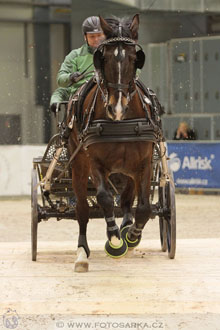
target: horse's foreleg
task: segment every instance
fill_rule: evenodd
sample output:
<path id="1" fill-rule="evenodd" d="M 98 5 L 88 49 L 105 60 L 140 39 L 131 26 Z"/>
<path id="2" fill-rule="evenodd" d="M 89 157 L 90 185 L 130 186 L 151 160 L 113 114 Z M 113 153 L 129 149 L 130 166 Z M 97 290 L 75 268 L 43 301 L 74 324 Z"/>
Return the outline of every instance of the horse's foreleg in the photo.
<path id="1" fill-rule="evenodd" d="M 131 226 L 133 223 L 132 206 L 134 201 L 135 195 L 135 187 L 133 179 L 132 179 L 129 177 L 128 176 L 127 183 L 127 184 L 121 196 L 121 208 L 123 212 L 123 219 L 122 223 L 120 227 L 121 231 L 124 227 L 128 226 Z"/>
<path id="2" fill-rule="evenodd" d="M 74 165 L 72 169 L 72 174 L 73 188 L 77 199 L 76 208 L 76 213 L 79 226 L 79 234 L 78 241 L 77 258 L 75 264 L 75 272 L 84 272 L 88 271 L 88 265 L 89 267 L 88 259 L 90 252 L 87 241 L 87 226 L 89 219 L 89 206 L 87 200 L 87 188 L 89 172 L 89 169 L 86 157 L 80 154 L 74 162 Z"/>
<path id="3" fill-rule="evenodd" d="M 97 189 L 97 193 L 96 197 L 99 204 L 103 210 L 104 215 L 107 226 L 107 233 L 108 241 L 106 242 L 105 249 L 106 253 L 112 257 L 119 257 L 123 255 L 127 252 L 127 247 L 125 242 L 121 238 L 120 230 L 115 221 L 114 210 L 114 200 L 111 192 L 109 189 L 107 181 L 108 173 L 104 173 L 101 169 L 97 169 L 95 166 L 92 172 L 93 174 L 93 179 Z"/>
<path id="4" fill-rule="evenodd" d="M 107 236 L 109 240 L 112 244 L 116 246 L 120 244 L 120 232 L 118 227 L 115 221 L 114 210 L 114 200 L 111 191 L 110 191 L 107 183 L 107 179 L 105 175 L 101 175 L 101 173 L 100 174 L 96 175 L 97 189 L 97 200 L 99 204 L 103 210 L 104 215 L 107 226 Z"/>
<path id="5" fill-rule="evenodd" d="M 151 172 L 150 167 L 146 168 L 140 173 L 137 176 L 135 181 L 138 200 L 135 215 L 135 223 L 131 226 L 129 228 L 127 234 L 127 242 L 129 247 L 134 247 L 138 245 L 141 239 L 142 230 L 149 219 L 150 218 L 151 210 L 149 199 L 150 193 L 150 186 Z"/>

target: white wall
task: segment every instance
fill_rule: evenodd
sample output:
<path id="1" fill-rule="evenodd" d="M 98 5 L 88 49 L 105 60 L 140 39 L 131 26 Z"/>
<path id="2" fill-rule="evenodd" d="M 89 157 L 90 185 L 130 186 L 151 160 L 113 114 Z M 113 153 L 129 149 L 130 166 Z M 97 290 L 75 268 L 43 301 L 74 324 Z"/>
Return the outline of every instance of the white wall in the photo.
<path id="1" fill-rule="evenodd" d="M 27 146 L 23 145 L 21 146 L 0 146 L 0 196 L 11 196 L 26 195 L 30 195 L 31 189 L 31 179 L 32 159 L 43 155 L 46 149 L 46 145 L 41 145 L 35 146 L 29 145 Z"/>

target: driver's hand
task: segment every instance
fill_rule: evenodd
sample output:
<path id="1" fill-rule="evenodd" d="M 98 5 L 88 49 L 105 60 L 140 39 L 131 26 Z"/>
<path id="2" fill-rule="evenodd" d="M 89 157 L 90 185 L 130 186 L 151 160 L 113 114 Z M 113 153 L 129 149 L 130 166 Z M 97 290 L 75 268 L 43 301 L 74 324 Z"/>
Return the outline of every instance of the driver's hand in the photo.
<path id="1" fill-rule="evenodd" d="M 79 81 L 82 77 L 81 76 L 81 72 L 77 72 L 79 71 L 72 73 L 70 76 L 70 81 L 73 83 L 75 83 Z"/>
<path id="2" fill-rule="evenodd" d="M 50 110 L 55 113 L 58 105 L 58 103 L 52 103 L 50 106 Z M 60 107 L 57 109 L 60 110 Z"/>

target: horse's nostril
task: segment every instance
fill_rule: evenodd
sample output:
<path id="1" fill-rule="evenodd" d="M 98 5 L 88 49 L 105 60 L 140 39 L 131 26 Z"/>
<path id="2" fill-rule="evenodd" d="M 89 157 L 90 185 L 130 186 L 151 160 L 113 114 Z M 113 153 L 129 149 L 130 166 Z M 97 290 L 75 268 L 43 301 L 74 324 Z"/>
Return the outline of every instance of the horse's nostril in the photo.
<path id="1" fill-rule="evenodd" d="M 124 113 L 126 113 L 128 109 L 128 105 L 127 104 L 124 108 Z"/>

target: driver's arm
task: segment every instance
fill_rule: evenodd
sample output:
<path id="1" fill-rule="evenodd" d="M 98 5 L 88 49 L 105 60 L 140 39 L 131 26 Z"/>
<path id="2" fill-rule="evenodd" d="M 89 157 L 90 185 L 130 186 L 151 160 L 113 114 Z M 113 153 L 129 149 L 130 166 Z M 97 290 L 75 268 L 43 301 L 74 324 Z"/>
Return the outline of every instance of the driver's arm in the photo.
<path id="1" fill-rule="evenodd" d="M 71 53 L 66 56 L 64 62 L 63 62 L 59 71 L 57 75 L 57 82 L 59 87 L 61 87 L 66 88 L 70 86 L 71 82 L 70 75 L 77 71 L 77 67 L 75 59 L 78 56 L 75 50 L 74 49 Z"/>

